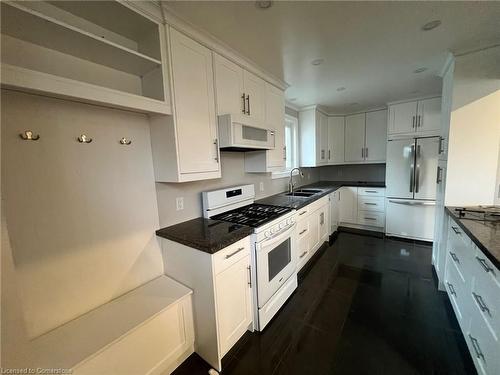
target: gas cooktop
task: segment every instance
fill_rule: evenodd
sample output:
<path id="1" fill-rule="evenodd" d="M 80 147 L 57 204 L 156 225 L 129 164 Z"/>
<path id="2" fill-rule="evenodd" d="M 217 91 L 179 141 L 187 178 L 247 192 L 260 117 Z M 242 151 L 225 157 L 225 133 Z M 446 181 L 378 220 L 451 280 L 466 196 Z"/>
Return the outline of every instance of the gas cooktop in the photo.
<path id="1" fill-rule="evenodd" d="M 473 206 L 471 207 L 457 207 L 454 209 L 455 211 L 461 219 L 477 220 L 488 221 L 500 221 L 500 206 Z"/>
<path id="2" fill-rule="evenodd" d="M 212 219 L 230 222 L 254 227 L 258 227 L 267 223 L 292 210 L 291 208 L 280 207 L 276 206 L 257 204 L 253 204 L 242 207 L 213 216 L 210 218 Z"/>

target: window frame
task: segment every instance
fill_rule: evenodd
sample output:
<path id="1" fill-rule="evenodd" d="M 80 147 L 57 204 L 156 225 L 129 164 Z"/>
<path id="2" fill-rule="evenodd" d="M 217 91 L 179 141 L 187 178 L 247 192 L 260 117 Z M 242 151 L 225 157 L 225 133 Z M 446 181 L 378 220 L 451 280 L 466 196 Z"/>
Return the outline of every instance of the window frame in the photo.
<path id="1" fill-rule="evenodd" d="M 289 167 L 286 166 L 288 161 L 288 156 L 285 162 L 285 170 L 281 171 L 272 172 L 272 179 L 282 178 L 290 176 L 290 171 L 294 168 L 299 168 L 299 123 L 298 118 L 287 114 L 285 114 L 284 133 L 285 131 L 285 144 L 287 155 L 289 151 L 289 145 L 287 144 L 286 135 L 287 122 L 292 123 L 291 129 L 293 133 L 292 140 L 292 148 L 291 152 L 292 160 L 292 165 Z M 295 170 L 294 175 L 296 175 L 300 172 L 296 171 Z"/>

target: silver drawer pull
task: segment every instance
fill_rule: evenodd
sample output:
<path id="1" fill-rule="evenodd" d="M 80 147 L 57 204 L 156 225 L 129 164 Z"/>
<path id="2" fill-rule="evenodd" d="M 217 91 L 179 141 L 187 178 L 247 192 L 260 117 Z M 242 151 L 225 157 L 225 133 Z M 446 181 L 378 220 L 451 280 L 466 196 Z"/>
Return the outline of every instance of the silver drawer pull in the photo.
<path id="1" fill-rule="evenodd" d="M 450 251 L 450 255 L 452 258 L 456 263 L 460 263 L 459 259 L 455 253 Z"/>
<path id="2" fill-rule="evenodd" d="M 252 276 L 251 267 L 250 264 L 247 268 L 249 276 L 249 279 L 248 284 L 251 289 L 252 287 Z"/>
<path id="3" fill-rule="evenodd" d="M 491 313 L 489 309 L 485 303 L 481 295 L 475 294 L 477 293 L 472 292 L 473 295 L 478 305 L 482 312 L 487 312 L 490 317 L 491 315 Z"/>
<path id="4" fill-rule="evenodd" d="M 374 220 L 374 221 L 378 219 L 375 218 L 366 217 L 363 219 L 368 220 Z"/>
<path id="5" fill-rule="evenodd" d="M 492 269 L 486 262 L 485 259 L 481 258 L 476 256 L 477 261 L 478 261 L 486 272 L 490 272 L 494 273 L 493 267 Z"/>
<path id="6" fill-rule="evenodd" d="M 301 216 L 307 212 L 308 211 L 303 211 L 299 213 L 299 216 Z"/>
<path id="7" fill-rule="evenodd" d="M 476 338 L 475 338 L 470 334 L 468 334 L 468 335 L 470 339 L 477 357 L 477 358 L 481 359 L 481 357 L 484 361 L 484 356 L 481 350 L 478 342 Z"/>
<path id="8" fill-rule="evenodd" d="M 301 260 L 307 253 L 307 251 L 304 251 L 299 257 Z"/>
<path id="9" fill-rule="evenodd" d="M 307 233 L 307 229 L 305 229 L 298 234 L 301 235 L 305 233 L 306 231 Z"/>
<path id="10" fill-rule="evenodd" d="M 366 193 L 378 193 L 378 191 L 370 190 L 365 190 Z"/>
<path id="11" fill-rule="evenodd" d="M 453 226 L 451 227 L 452 229 L 455 233 L 456 234 L 460 235 L 462 234 L 459 229 L 458 227 Z"/>
<path id="12" fill-rule="evenodd" d="M 450 290 L 450 293 L 456 297 L 457 296 L 453 285 L 451 283 L 447 282 L 447 284 Z"/>
<path id="13" fill-rule="evenodd" d="M 229 254 L 225 256 L 225 259 L 227 259 L 231 257 L 244 250 L 245 248 L 243 247 L 238 248 L 235 252 L 234 250 L 234 252 Z"/>
<path id="14" fill-rule="evenodd" d="M 375 206 L 378 204 L 374 203 L 364 203 L 366 205 L 370 205 Z"/>

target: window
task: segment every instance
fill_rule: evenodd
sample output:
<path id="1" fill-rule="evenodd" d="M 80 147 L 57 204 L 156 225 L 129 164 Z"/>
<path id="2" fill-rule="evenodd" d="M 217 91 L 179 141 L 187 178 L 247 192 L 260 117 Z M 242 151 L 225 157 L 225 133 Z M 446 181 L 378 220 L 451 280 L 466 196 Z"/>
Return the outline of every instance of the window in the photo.
<path id="1" fill-rule="evenodd" d="M 291 169 L 299 166 L 298 153 L 298 122 L 297 118 L 287 115 L 285 118 L 285 136 L 286 158 L 286 170 L 291 170 Z"/>

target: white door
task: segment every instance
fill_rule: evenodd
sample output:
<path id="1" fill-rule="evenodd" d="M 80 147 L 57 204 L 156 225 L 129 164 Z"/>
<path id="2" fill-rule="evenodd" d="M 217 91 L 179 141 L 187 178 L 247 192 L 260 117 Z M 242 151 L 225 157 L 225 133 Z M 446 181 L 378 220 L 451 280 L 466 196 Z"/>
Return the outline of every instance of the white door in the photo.
<path id="1" fill-rule="evenodd" d="M 414 102 L 410 102 L 391 105 L 389 108 L 389 124 L 388 133 L 389 135 L 398 134 L 411 133 L 416 131 L 417 102 L 415 100 Z"/>
<path id="2" fill-rule="evenodd" d="M 357 222 L 357 187 L 343 187 L 338 191 L 339 197 L 339 222 L 342 223 L 342 222 L 354 224 Z"/>
<path id="3" fill-rule="evenodd" d="M 345 162 L 359 162 L 364 161 L 365 135 L 365 113 L 363 113 L 345 117 Z"/>
<path id="4" fill-rule="evenodd" d="M 339 218 L 339 204 L 338 200 L 339 192 L 335 191 L 330 194 L 329 199 L 330 197 L 330 234 L 333 233 L 337 230 L 338 226 Z"/>
<path id="5" fill-rule="evenodd" d="M 171 28 L 170 33 L 173 88 L 173 98 L 175 105 L 175 114 L 180 172 L 185 173 L 210 172 L 219 170 L 219 165 L 214 90 L 212 56 L 211 51 L 200 44 Z"/>
<path id="6" fill-rule="evenodd" d="M 418 110 L 417 114 L 418 118 L 417 125 L 417 132 L 425 132 L 434 131 L 439 132 L 441 128 L 441 97 L 437 97 L 439 98 L 434 98 L 422 100 L 418 102 Z"/>
<path id="7" fill-rule="evenodd" d="M 280 167 L 284 168 L 286 159 L 285 148 L 285 133 L 284 129 L 285 123 L 285 103 L 283 91 L 267 83 L 266 84 L 266 128 L 275 130 L 275 149 L 267 151 L 268 155 L 268 167 L 276 168 Z"/>
<path id="8" fill-rule="evenodd" d="M 415 139 L 411 138 L 412 139 L 393 140 L 387 141 L 386 181 L 386 196 L 396 198 L 413 198 L 414 184 L 414 165 Z"/>
<path id="9" fill-rule="evenodd" d="M 328 117 L 328 164 L 344 163 L 344 117 Z"/>
<path id="10" fill-rule="evenodd" d="M 406 200 L 402 199 L 386 198 L 386 234 L 408 238 L 429 241 L 433 241 L 435 216 L 435 203 L 430 201 Z"/>
<path id="11" fill-rule="evenodd" d="M 250 285 L 250 257 L 248 255 L 216 276 L 215 284 L 218 330 L 221 356 L 223 356 L 237 341 L 246 331 L 252 320 L 252 297 Z"/>
<path id="12" fill-rule="evenodd" d="M 239 115 L 244 114 L 243 81 L 243 69 L 237 65 L 221 56 L 214 53 L 215 82 L 217 109 L 217 115 L 230 114 L 235 114 Z"/>
<path id="13" fill-rule="evenodd" d="M 415 199 L 427 199 L 434 200 L 436 197 L 436 179 L 438 163 L 438 151 L 439 137 L 433 137 L 429 138 L 421 138 L 417 139 L 416 146 L 415 182 L 414 195 Z"/>
<path id="14" fill-rule="evenodd" d="M 265 81 L 251 73 L 245 70 L 243 71 L 244 84 L 244 91 L 246 95 L 246 111 L 251 124 L 257 127 L 265 128 Z"/>
<path id="15" fill-rule="evenodd" d="M 386 162 L 387 128 L 387 110 L 370 112 L 366 113 L 366 139 L 365 160 L 375 162 Z"/>

